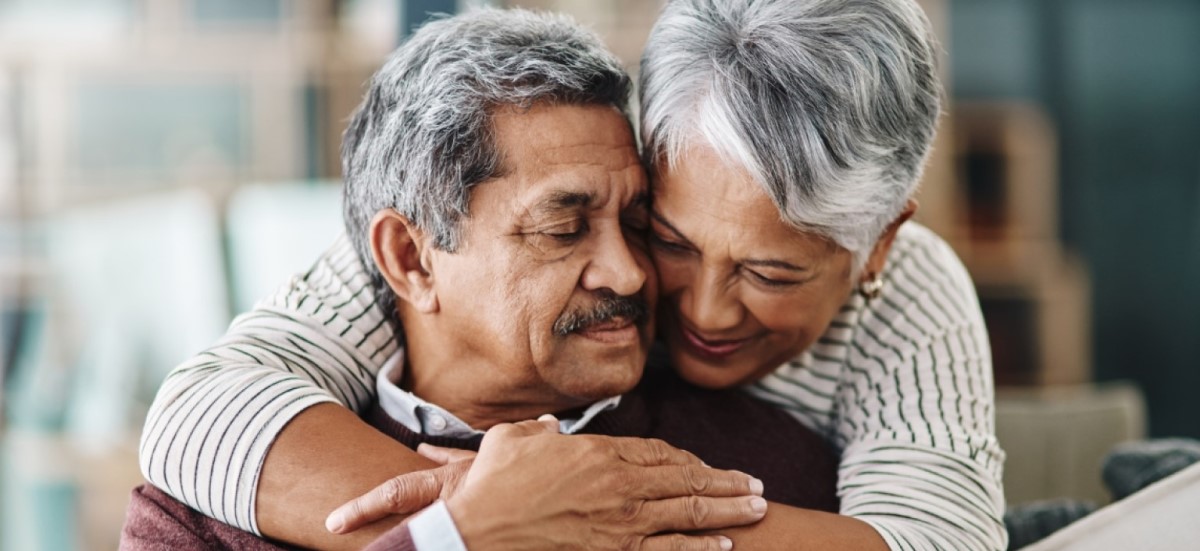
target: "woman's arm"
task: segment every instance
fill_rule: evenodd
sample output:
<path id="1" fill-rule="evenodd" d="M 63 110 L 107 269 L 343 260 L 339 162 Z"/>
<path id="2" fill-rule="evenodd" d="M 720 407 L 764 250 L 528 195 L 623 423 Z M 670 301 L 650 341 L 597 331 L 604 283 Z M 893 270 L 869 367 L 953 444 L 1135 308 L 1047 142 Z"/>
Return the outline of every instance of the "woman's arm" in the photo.
<path id="1" fill-rule="evenodd" d="M 281 480 L 304 480 L 282 467 L 293 466 L 314 452 L 310 449 L 295 449 L 276 438 L 304 425 L 295 421 L 312 418 L 318 422 L 332 414 L 341 428 L 328 431 L 320 450 L 391 449 L 388 459 L 400 470 L 410 464 L 425 464 L 423 459 L 370 428 L 355 416 L 375 400 L 375 376 L 386 359 L 396 350 L 394 329 L 374 302 L 374 294 L 352 248 L 343 237 L 302 276 L 298 276 L 250 312 L 238 317 L 218 343 L 176 368 L 163 383 L 147 416 L 139 454 L 144 477 L 156 486 L 205 515 L 254 533 L 264 533 L 257 521 L 264 511 L 274 513 L 275 475 Z M 256 511 L 262 498 L 266 509 Z"/>
<path id="2" fill-rule="evenodd" d="M 994 398 L 988 337 L 971 278 L 947 245 L 925 228 L 911 227 L 898 240 L 886 267 L 884 294 L 866 303 L 848 346 L 847 366 L 837 399 L 835 438 L 843 450 L 839 473 L 841 512 L 871 524 L 893 548 L 1005 549 L 1007 536 L 1002 521 L 1004 502 L 1000 474 L 1004 456 L 994 435 Z"/>
<path id="3" fill-rule="evenodd" d="M 869 551 L 889 551 L 888 545 L 871 525 L 852 517 L 819 511 L 798 508 L 771 502 L 764 519 L 754 525 L 720 531 L 734 541 L 734 549 L 771 551 L 837 551 L 842 550 Z"/>
<path id="4" fill-rule="evenodd" d="M 219 343 L 174 370 L 163 384 L 148 415 L 139 454 L 143 473 L 155 486 L 207 516 L 251 532 L 306 547 L 329 549 L 358 549 L 403 519 L 395 515 L 346 535 L 334 535 L 324 528 L 326 516 L 338 505 L 392 477 L 437 466 L 364 423 L 356 416 L 376 399 L 375 378 L 385 360 L 396 351 L 394 330 L 374 303 L 373 293 L 352 249 L 343 239 L 306 274 L 235 321 Z M 756 520 L 760 515 L 729 507 L 729 495 L 749 496 L 751 489 L 746 475 L 709 469 L 663 469 L 678 462 L 679 453 L 660 452 L 646 465 L 628 465 L 625 457 L 605 456 L 592 461 L 590 470 L 574 466 L 567 472 L 592 481 L 593 489 L 607 496 L 620 521 L 607 527 L 615 534 L 642 538 L 673 524 L 691 529 L 733 525 Z M 685 507 L 641 507 L 650 500 L 639 491 L 650 484 L 669 485 L 661 502 L 700 503 L 713 509 L 724 504 L 727 514 L 698 523 Z M 555 472 L 541 463 L 552 458 L 533 446 L 524 460 L 511 469 L 514 475 L 545 477 Z M 503 505 L 514 511 L 534 510 L 516 506 L 508 494 Z M 560 499 L 558 505 L 569 511 L 578 503 Z M 608 476 L 621 467 L 625 477 Z M 651 532 L 639 533 L 642 519 Z M 575 440 L 552 440 L 560 446 Z"/>
<path id="5" fill-rule="evenodd" d="M 258 526 L 264 536 L 312 549 L 361 549 L 404 519 L 398 516 L 388 517 L 356 531 L 341 535 L 331 533 L 325 527 L 325 517 L 338 505 L 395 475 L 433 468 L 437 465 L 383 434 L 361 420 L 352 411 L 334 404 L 321 404 L 306 410 L 294 418 L 277 437 L 265 460 L 259 479 L 256 507 Z"/>

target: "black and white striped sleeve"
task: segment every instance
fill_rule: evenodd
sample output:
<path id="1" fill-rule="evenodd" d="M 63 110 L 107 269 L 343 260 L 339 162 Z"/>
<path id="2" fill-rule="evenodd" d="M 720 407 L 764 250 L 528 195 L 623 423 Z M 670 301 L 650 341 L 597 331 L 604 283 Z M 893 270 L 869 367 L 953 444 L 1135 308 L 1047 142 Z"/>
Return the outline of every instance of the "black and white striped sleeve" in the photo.
<path id="1" fill-rule="evenodd" d="M 894 550 L 958 549 L 969 550 L 1005 549 L 1007 536 L 1002 522 L 1004 502 L 1000 477 L 1004 455 L 994 435 L 994 399 L 989 342 L 978 301 L 968 274 L 948 246 L 926 229 L 917 227 L 908 229 L 906 239 L 898 240 L 885 271 L 885 292 L 863 306 L 849 344 L 835 408 L 835 439 L 843 451 L 838 480 L 843 513 L 872 524 Z"/>
<path id="2" fill-rule="evenodd" d="M 257 534 L 254 512 L 259 472 L 270 445 L 286 424 L 304 409 L 321 402 L 336 402 L 360 413 L 375 400 L 375 374 L 395 348 L 394 329 L 375 303 L 369 280 L 347 240 L 343 238 L 304 275 L 295 277 L 274 296 L 234 320 L 225 336 L 212 347 L 178 366 L 164 381 L 148 413 L 138 454 L 143 475 L 154 485 L 206 515 Z"/>

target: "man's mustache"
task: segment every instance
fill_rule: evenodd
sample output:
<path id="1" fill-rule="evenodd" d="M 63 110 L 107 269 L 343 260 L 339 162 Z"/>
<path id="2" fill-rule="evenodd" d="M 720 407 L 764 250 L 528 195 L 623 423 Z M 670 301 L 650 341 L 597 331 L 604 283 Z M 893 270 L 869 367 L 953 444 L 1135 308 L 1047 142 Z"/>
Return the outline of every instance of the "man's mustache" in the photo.
<path id="1" fill-rule="evenodd" d="M 647 322 L 649 315 L 649 307 L 646 301 L 638 296 L 619 296 L 610 292 L 602 293 L 599 301 L 594 306 L 587 308 L 579 308 L 566 312 L 557 319 L 553 326 L 553 331 L 556 336 L 564 337 L 572 333 L 611 321 L 617 318 L 625 318 L 640 327 Z"/>

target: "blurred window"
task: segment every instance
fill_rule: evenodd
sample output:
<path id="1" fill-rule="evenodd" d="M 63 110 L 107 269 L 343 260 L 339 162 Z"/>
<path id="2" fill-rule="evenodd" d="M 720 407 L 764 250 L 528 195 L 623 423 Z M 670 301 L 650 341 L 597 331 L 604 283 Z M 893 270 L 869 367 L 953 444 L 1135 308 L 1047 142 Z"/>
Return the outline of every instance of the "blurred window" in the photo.
<path id="1" fill-rule="evenodd" d="M 277 23 L 285 16 L 281 0 L 191 0 L 191 12 L 196 21 L 203 23 L 243 22 L 258 23 Z"/>
<path id="2" fill-rule="evenodd" d="M 249 131 L 246 91 L 238 84 L 217 82 L 191 83 L 134 83 L 108 79 L 85 81 L 76 92 L 79 111 L 76 126 L 77 167 L 93 182 L 108 180 L 122 181 L 124 176 L 173 180 L 187 175 L 176 173 L 182 170 L 227 170 L 248 163 Z"/>
<path id="3" fill-rule="evenodd" d="M 136 14 L 134 0 L 0 0 L 0 41 L 26 40 L 49 41 L 65 40 L 75 41 L 98 37 L 110 37 L 123 33 L 130 25 Z"/>

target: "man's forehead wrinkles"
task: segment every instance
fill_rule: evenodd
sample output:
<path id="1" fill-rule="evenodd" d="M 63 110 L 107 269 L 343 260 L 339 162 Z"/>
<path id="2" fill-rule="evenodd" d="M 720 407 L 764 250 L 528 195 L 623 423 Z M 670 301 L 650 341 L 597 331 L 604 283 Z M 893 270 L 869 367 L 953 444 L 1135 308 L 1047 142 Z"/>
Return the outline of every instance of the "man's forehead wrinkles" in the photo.
<path id="1" fill-rule="evenodd" d="M 536 166 L 553 166 L 563 164 L 600 167 L 606 170 L 622 169 L 630 163 L 637 164 L 639 161 L 631 143 L 614 144 L 596 143 L 586 144 L 552 145 L 539 150 L 535 153 Z"/>
<path id="2" fill-rule="evenodd" d="M 512 198 L 518 218 L 530 223 L 567 212 L 592 209 L 600 202 L 599 194 L 593 190 L 570 189 L 574 186 L 562 185 L 551 189 L 517 195 Z"/>
<path id="3" fill-rule="evenodd" d="M 541 196 L 534 206 L 535 211 L 549 213 L 591 207 L 597 203 L 597 194 L 593 191 L 574 191 L 557 189 Z"/>

